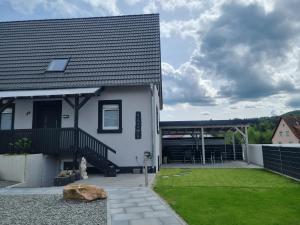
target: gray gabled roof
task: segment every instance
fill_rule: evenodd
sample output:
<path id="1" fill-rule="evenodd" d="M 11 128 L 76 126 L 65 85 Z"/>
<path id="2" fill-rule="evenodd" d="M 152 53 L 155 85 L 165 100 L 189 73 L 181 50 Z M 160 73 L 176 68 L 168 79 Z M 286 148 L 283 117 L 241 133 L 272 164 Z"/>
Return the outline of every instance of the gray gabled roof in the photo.
<path id="1" fill-rule="evenodd" d="M 108 17 L 102 17 L 67 19 L 58 19 L 25 21 L 7 22 L 0 22 L 0 91 L 7 90 L 64 88 L 133 85 L 161 84 L 159 14 L 149 14 L 147 15 L 139 15 Z M 52 59 L 69 57 L 70 60 L 64 72 L 45 72 Z"/>

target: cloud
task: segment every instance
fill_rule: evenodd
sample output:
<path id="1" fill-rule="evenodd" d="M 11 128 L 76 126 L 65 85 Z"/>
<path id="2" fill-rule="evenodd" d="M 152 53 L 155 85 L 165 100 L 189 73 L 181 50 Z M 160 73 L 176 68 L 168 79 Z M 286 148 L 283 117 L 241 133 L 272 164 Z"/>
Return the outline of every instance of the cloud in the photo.
<path id="1" fill-rule="evenodd" d="M 99 10 L 103 13 L 108 12 L 109 15 L 119 15 L 120 13 L 120 11 L 117 5 L 116 0 L 83 0 L 87 3 L 92 7 L 94 7 Z"/>
<path id="2" fill-rule="evenodd" d="M 247 109 L 252 109 L 257 108 L 256 105 L 245 105 L 244 108 Z"/>
<path id="3" fill-rule="evenodd" d="M 125 0 L 126 3 L 131 6 L 135 5 L 141 2 L 141 0 Z"/>
<path id="4" fill-rule="evenodd" d="M 161 36 L 165 38 L 174 38 L 175 35 L 177 35 L 181 37 L 183 39 L 187 39 L 185 38 L 190 37 L 196 39 L 197 39 L 198 35 L 197 33 L 198 33 L 199 24 L 198 20 L 194 19 L 189 19 L 191 20 L 178 20 L 166 21 L 162 21 L 160 22 Z"/>
<path id="5" fill-rule="evenodd" d="M 295 96 L 291 97 L 287 100 L 286 105 L 286 106 L 294 108 L 300 108 L 300 96 Z"/>
<path id="6" fill-rule="evenodd" d="M 12 8 L 17 11 L 24 14 L 32 14 L 36 7 L 40 6 L 45 7 L 47 6 L 48 1 L 40 0 L 26 0 L 28 1 L 20 0 L 7 0 L 7 2 L 11 4 Z"/>
<path id="7" fill-rule="evenodd" d="M 299 0 L 288 0 L 284 1 L 278 0 L 276 2 L 276 6 L 283 12 L 286 17 L 287 18 L 292 21 L 298 20 L 298 24 L 299 24 L 300 14 L 299 15 L 300 9 L 300 5 Z"/>
<path id="8" fill-rule="evenodd" d="M 175 9 L 182 8 L 186 8 L 190 10 L 198 10 L 203 8 L 205 1 L 201 0 L 157 0 L 157 1 L 160 5 L 163 10 L 170 11 L 174 11 Z"/>
<path id="9" fill-rule="evenodd" d="M 252 100 L 284 92 L 292 92 L 296 90 L 295 84 L 291 78 L 290 74 L 281 74 L 275 78 L 273 72 L 279 66 L 286 62 L 287 58 L 287 52 L 291 51 L 294 47 L 296 35 L 299 35 L 299 28 L 297 31 L 293 25 L 292 21 L 286 19 L 285 12 L 275 8 L 272 12 L 266 13 L 263 7 L 256 4 L 251 4 L 247 5 L 238 3 L 230 3 L 223 6 L 221 11 L 221 15 L 216 21 L 211 24 L 210 28 L 201 38 L 198 52 L 193 57 L 193 64 L 199 68 L 204 70 L 207 75 L 224 82 L 219 89 L 219 94 L 224 97 L 230 98 L 231 101 Z"/>
<path id="10" fill-rule="evenodd" d="M 182 9 L 186 9 L 190 11 L 199 11 L 204 9 L 207 4 L 208 3 L 204 0 L 149 0 L 144 9 L 143 8 L 144 13 L 153 13 L 158 11 L 158 10 L 170 12 L 174 12 L 175 10 Z M 139 2 L 139 0 L 126 0 L 129 4 L 132 2 L 137 3 L 135 2 Z"/>
<path id="11" fill-rule="evenodd" d="M 277 110 L 271 110 L 270 115 L 273 116 L 277 116 L 282 114 L 283 113 Z"/>
<path id="12" fill-rule="evenodd" d="M 214 97 L 215 91 L 211 86 L 210 82 L 201 78 L 201 72 L 195 67 L 188 63 L 181 65 L 178 69 L 174 69 L 170 64 L 166 63 L 162 63 L 163 85 L 163 89 L 164 101 L 166 104 L 173 105 L 180 103 L 187 103 L 191 105 L 214 105 L 215 103 Z"/>
<path id="13" fill-rule="evenodd" d="M 143 8 L 143 13 L 147 14 L 156 13 L 158 12 L 158 8 L 155 1 L 153 0 L 149 0 L 148 4 Z"/>
<path id="14" fill-rule="evenodd" d="M 199 44 L 202 33 L 209 29 L 211 22 L 218 18 L 220 15 L 220 11 L 221 3 L 225 0 L 213 0 L 209 1 L 177 1 L 181 4 L 174 5 L 171 9 L 179 8 L 177 9 L 188 8 L 192 10 L 198 7 L 192 7 L 196 3 L 202 6 L 198 8 L 196 16 L 189 16 L 189 19 L 182 19 L 182 17 L 176 17 L 179 19 L 167 20 L 162 20 L 160 25 L 161 27 L 161 33 L 162 37 L 169 38 L 178 36 L 184 39 L 187 37 L 191 37 L 195 39 Z M 165 5 L 164 1 L 160 1 L 160 4 Z"/>
<path id="15" fill-rule="evenodd" d="M 54 1 L 48 1 L 47 5 L 44 5 L 44 9 L 48 10 L 51 9 L 56 18 L 56 15 L 62 16 L 72 17 L 87 16 L 91 16 L 90 12 L 87 11 L 79 7 L 71 2 L 63 0 L 58 0 Z"/>
<path id="16" fill-rule="evenodd" d="M 202 114 L 200 115 L 207 116 L 211 115 L 211 113 L 207 111 L 205 111 L 200 113 Z"/>
<path id="17" fill-rule="evenodd" d="M 93 13 L 97 12 L 97 15 L 113 15 L 119 15 L 120 13 L 116 0 L 102 1 L 104 0 L 44 0 L 6 0 L 12 7 L 15 10 L 25 15 L 32 15 L 35 11 L 39 9 L 50 12 L 55 18 L 57 15 L 67 17 L 91 16 L 95 15 Z"/>

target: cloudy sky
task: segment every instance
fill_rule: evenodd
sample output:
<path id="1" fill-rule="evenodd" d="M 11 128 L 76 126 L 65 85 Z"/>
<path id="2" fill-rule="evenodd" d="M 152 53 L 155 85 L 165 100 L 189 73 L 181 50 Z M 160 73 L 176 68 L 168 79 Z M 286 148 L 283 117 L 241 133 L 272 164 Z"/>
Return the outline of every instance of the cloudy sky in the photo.
<path id="1" fill-rule="evenodd" d="M 162 120 L 187 120 L 210 119 L 248 118 L 262 116 L 279 115 L 288 111 L 300 108 L 300 0 L 294 0 L 131 0 L 0 0 L 0 21 L 54 18 L 60 18 L 155 13 L 160 13 L 161 33 L 164 109 L 161 115 Z"/>

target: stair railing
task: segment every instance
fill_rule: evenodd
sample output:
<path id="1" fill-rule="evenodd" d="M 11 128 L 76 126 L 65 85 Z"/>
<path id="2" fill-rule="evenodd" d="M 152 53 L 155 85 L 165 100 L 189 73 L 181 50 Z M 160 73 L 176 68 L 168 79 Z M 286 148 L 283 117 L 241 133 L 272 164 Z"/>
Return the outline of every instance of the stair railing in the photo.
<path id="1" fill-rule="evenodd" d="M 95 151 L 95 153 L 99 156 L 103 158 L 108 159 L 108 152 L 112 152 L 112 153 L 116 154 L 116 151 L 107 145 L 97 139 L 91 135 L 79 128 L 78 129 L 78 133 L 79 149 L 82 151 L 87 151 L 86 148 Z"/>

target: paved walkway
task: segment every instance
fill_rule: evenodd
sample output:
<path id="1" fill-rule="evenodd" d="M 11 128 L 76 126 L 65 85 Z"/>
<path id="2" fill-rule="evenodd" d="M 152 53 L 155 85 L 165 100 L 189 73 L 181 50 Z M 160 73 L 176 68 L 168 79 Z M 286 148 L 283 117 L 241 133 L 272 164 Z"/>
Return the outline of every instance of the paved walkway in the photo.
<path id="1" fill-rule="evenodd" d="M 145 178 L 143 174 L 119 174 L 115 177 L 105 177 L 101 175 L 89 175 L 89 178 L 85 180 L 81 180 L 76 182 L 77 183 L 81 183 L 92 184 L 97 185 L 101 187 L 144 187 L 145 185 Z M 149 187 L 153 183 L 155 176 L 155 174 L 148 174 Z"/>
<path id="2" fill-rule="evenodd" d="M 185 224 L 165 202 L 155 193 L 149 188 L 135 188 L 114 188 L 108 189 L 109 194 L 108 209 L 108 214 L 110 214 L 111 225 L 181 225 Z"/>
<path id="3" fill-rule="evenodd" d="M 117 177 L 105 177 L 98 175 L 90 176 L 89 179 L 77 181 L 77 183 L 84 183 L 97 185 L 104 188 L 108 193 L 108 221 L 113 225 L 181 225 L 185 224 L 165 202 L 155 193 L 151 189 L 144 186 L 145 182 L 144 174 L 118 174 Z M 149 186 L 151 186 L 155 178 L 155 174 L 149 174 Z"/>
<path id="4" fill-rule="evenodd" d="M 140 174 L 118 174 L 118 177 L 111 178 L 100 176 L 90 176 L 89 179 L 76 182 L 79 183 L 85 183 L 97 185 L 104 188 L 108 193 L 107 216 L 108 225 L 184 225 L 186 224 L 152 189 L 144 186 L 144 176 Z M 64 187 L 46 187 L 44 188 L 0 188 L 0 194 L 11 195 L 44 194 L 61 194 Z M 153 183 L 154 175 L 150 173 L 149 178 L 149 184 Z"/>

